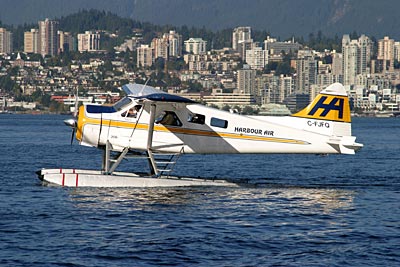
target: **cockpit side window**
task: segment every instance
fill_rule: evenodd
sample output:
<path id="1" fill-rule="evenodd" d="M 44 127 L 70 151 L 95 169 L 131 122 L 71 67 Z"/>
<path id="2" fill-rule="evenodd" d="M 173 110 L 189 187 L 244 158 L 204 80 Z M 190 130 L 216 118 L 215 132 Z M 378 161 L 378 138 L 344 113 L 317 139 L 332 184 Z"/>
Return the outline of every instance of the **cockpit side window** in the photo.
<path id="1" fill-rule="evenodd" d="M 142 107 L 142 105 L 135 105 L 135 106 L 130 108 L 129 110 L 122 113 L 121 115 L 122 117 L 137 118 L 139 112 Z"/>
<path id="2" fill-rule="evenodd" d="M 113 106 L 116 111 L 120 111 L 132 103 L 132 100 L 130 98 L 126 97 L 124 98 L 123 98 L 116 103 L 113 105 L 115 106 Z"/>
<path id="3" fill-rule="evenodd" d="M 201 114 L 190 114 L 188 118 L 188 122 L 199 124 L 204 124 L 205 122 L 205 116 Z"/>
<path id="4" fill-rule="evenodd" d="M 182 122 L 180 121 L 178 117 L 174 112 L 170 111 L 164 111 L 155 121 L 155 123 L 172 126 L 182 126 Z"/>

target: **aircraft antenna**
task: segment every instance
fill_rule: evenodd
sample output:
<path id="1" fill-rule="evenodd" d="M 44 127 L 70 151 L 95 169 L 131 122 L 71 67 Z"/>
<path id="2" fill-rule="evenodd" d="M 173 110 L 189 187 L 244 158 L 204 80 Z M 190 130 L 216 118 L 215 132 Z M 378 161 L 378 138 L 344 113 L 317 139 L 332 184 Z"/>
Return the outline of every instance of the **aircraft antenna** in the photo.
<path id="1" fill-rule="evenodd" d="M 149 78 L 148 77 L 147 81 L 146 81 L 138 95 L 141 96 L 142 96 L 142 94 L 144 90 L 144 89 L 149 81 L 151 79 Z"/>
<path id="2" fill-rule="evenodd" d="M 75 102 L 73 117 L 77 117 L 78 107 L 79 101 L 78 92 L 79 88 L 77 87 L 76 89 Z"/>

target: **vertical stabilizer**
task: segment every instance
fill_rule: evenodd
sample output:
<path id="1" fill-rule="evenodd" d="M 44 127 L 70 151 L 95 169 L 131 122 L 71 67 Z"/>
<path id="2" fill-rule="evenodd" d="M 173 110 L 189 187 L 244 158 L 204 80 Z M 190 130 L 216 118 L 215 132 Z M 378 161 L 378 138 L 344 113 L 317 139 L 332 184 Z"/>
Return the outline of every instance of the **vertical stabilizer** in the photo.
<path id="1" fill-rule="evenodd" d="M 351 121 L 349 100 L 345 89 L 343 85 L 339 83 L 334 83 L 325 89 L 304 109 L 293 115 L 292 116 L 312 119 L 325 120 L 350 123 Z"/>
<path id="2" fill-rule="evenodd" d="M 341 154 L 353 154 L 364 146 L 363 145 L 355 142 L 355 137 L 351 135 L 351 119 L 349 99 L 343 85 L 339 83 L 334 83 L 322 91 L 320 93 L 307 107 L 292 116 L 307 119 L 307 124 L 312 128 L 307 130 L 331 136 L 326 142 Z M 324 123 L 319 123 L 318 120 L 327 121 Z M 325 127 L 313 127 L 316 125 Z"/>

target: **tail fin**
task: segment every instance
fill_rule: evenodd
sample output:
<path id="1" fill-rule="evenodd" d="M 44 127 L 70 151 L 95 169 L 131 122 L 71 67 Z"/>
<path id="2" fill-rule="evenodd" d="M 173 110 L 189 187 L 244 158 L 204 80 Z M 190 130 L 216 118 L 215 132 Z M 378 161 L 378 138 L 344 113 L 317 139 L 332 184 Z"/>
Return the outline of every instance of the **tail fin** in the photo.
<path id="1" fill-rule="evenodd" d="M 334 121 L 341 122 L 351 122 L 350 109 L 349 100 L 347 94 L 343 85 L 339 83 L 335 83 L 324 89 L 306 108 L 291 116 L 306 118 L 324 120 Z"/>
<path id="2" fill-rule="evenodd" d="M 297 113 L 292 115 L 292 116 L 314 120 L 321 120 L 330 121 L 319 125 L 324 125 L 325 127 L 311 127 L 317 125 L 316 122 L 310 122 L 309 126 L 311 131 L 324 134 L 330 136 L 327 143 L 340 153 L 345 154 L 353 154 L 364 146 L 363 145 L 355 142 L 356 137 L 351 135 L 351 120 L 349 99 L 343 85 L 339 83 L 334 83 L 325 89 L 304 109 Z"/>

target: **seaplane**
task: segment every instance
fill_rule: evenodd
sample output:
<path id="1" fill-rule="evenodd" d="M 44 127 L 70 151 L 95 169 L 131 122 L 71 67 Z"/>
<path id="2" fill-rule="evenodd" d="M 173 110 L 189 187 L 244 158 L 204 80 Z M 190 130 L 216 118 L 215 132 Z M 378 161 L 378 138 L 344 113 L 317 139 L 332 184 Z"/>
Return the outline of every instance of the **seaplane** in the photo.
<path id="1" fill-rule="evenodd" d="M 212 108 L 183 97 L 167 93 L 156 88 L 140 84 L 128 84 L 121 86 L 127 95 L 113 105 L 87 104 L 81 105 L 75 117 L 64 121 L 72 129 L 72 133 L 78 141 L 80 145 L 93 147 L 103 150 L 101 170 L 63 169 L 43 169 L 38 172 L 39 177 L 44 183 L 70 187 L 165 187 L 188 186 L 233 186 L 238 184 L 227 180 L 173 176 L 171 172 L 178 158 L 184 154 L 261 154 L 265 153 L 314 154 L 354 154 L 364 146 L 355 142 L 356 137 L 352 136 L 349 98 L 342 84 L 334 83 L 321 91 L 311 103 L 301 111 L 289 116 L 248 116 Z M 126 172 L 116 171 L 123 159 L 145 159 L 148 169 L 147 173 Z"/>

